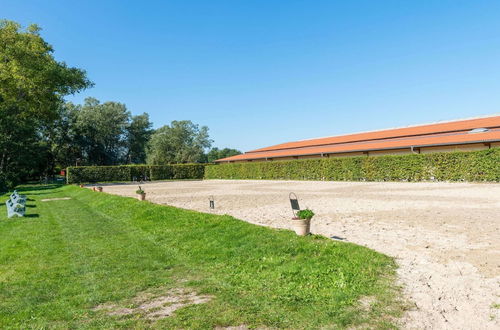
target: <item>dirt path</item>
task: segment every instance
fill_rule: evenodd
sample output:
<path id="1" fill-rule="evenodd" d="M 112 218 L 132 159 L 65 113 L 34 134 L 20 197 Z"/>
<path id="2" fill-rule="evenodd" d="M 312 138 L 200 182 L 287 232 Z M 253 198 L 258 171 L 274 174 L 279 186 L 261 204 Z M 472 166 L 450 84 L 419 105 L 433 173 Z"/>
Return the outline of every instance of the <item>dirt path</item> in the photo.
<path id="1" fill-rule="evenodd" d="M 150 183 L 143 185 L 149 201 L 198 211 L 232 215 L 237 218 L 257 224 L 280 228 L 289 228 L 291 213 L 287 194 L 292 191 L 298 195 L 302 209 L 309 206 L 318 214 L 313 220 L 312 231 L 330 237 L 336 237 L 371 248 L 396 258 L 400 267 L 398 272 L 407 296 L 414 304 L 413 309 L 406 314 L 402 322 L 404 329 L 500 329 L 500 184 L 432 183 L 364 183 L 342 182 L 262 181 L 235 181 L 212 180 L 208 181 Z M 137 187 L 128 185 L 105 186 L 104 191 L 132 197 Z M 214 195 L 216 210 L 210 211 L 208 197 Z"/>

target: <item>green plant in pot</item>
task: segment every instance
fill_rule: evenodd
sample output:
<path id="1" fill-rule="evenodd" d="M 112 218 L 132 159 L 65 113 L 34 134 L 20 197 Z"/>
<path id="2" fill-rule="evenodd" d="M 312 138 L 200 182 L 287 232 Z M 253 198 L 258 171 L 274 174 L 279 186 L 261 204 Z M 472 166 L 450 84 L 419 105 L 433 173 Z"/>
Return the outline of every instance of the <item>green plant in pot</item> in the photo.
<path id="1" fill-rule="evenodd" d="M 297 235 L 304 236 L 308 235 L 310 232 L 310 224 L 311 220 L 315 214 L 312 210 L 308 209 L 304 209 L 297 212 L 296 217 L 292 219 L 292 224 L 293 228 Z"/>
<path id="2" fill-rule="evenodd" d="M 139 186 L 139 188 L 140 189 L 136 190 L 137 198 L 142 201 L 145 200 L 146 194 L 144 190 Z"/>

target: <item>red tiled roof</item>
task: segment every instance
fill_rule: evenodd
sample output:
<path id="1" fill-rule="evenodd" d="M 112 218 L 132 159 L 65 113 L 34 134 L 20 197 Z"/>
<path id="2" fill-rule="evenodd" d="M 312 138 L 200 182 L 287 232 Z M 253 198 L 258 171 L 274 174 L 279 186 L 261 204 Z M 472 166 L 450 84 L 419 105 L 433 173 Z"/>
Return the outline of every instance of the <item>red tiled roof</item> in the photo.
<path id="1" fill-rule="evenodd" d="M 395 149 L 430 146 L 478 143 L 500 141 L 500 115 L 491 117 L 482 118 L 402 128 L 332 137 L 285 143 L 265 148 L 258 149 L 239 155 L 217 160 L 219 162 L 260 159 L 283 157 L 326 154 Z M 474 128 L 489 128 L 487 132 L 469 133 Z"/>

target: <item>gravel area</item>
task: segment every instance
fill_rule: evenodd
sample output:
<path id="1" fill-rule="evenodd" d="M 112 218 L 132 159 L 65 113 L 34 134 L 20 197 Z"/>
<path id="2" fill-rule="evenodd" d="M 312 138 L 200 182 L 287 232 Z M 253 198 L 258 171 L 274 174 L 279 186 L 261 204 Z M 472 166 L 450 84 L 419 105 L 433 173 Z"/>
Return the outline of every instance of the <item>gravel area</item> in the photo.
<path id="1" fill-rule="evenodd" d="M 142 185 L 150 201 L 209 213 L 228 214 L 251 223 L 278 228 L 290 228 L 291 211 L 288 196 L 289 192 L 296 193 L 302 208 L 309 207 L 317 214 L 312 223 L 312 232 L 362 245 L 394 257 L 399 265 L 398 275 L 405 292 L 413 307 L 406 313 L 401 322 L 403 328 L 416 329 L 500 329 L 500 184 L 438 183 L 377 183 L 345 182 L 279 181 L 247 181 L 209 180 L 205 181 L 182 181 L 147 183 Z M 105 185 L 104 192 L 134 197 L 137 185 Z M 215 211 L 209 208 L 209 196 L 215 199 Z"/>

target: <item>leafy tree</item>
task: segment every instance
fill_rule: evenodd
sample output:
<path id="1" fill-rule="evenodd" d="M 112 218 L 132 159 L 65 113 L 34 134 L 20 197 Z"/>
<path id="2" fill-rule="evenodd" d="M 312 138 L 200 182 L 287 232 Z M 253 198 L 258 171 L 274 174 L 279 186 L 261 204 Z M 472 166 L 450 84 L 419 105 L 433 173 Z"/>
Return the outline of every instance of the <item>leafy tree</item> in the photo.
<path id="1" fill-rule="evenodd" d="M 212 140 L 210 140 L 208 132 L 208 127 L 204 126 L 200 127 L 188 120 L 182 121 L 172 121 L 170 126 L 166 125 L 155 131 L 150 140 L 147 151 L 147 163 L 152 164 L 185 163 L 204 162 L 205 150 L 211 146 Z"/>
<path id="2" fill-rule="evenodd" d="M 0 24 L 0 96 L 3 106 L 15 106 L 19 110 L 21 117 L 33 116 L 38 119 L 54 119 L 57 113 L 55 105 L 59 103 L 65 95 L 72 94 L 92 85 L 86 77 L 85 71 L 77 68 L 68 67 L 64 62 L 57 62 L 52 55 L 54 49 L 42 39 L 39 33 L 41 29 L 36 25 L 30 25 L 26 30 L 22 30 L 20 24 L 10 21 L 2 20 Z"/>
<path id="3" fill-rule="evenodd" d="M 127 128 L 127 143 L 128 151 L 127 158 L 130 163 L 139 164 L 144 164 L 146 161 L 146 147 L 150 139 L 153 132 L 152 128 L 152 124 L 149 120 L 149 116 L 146 112 L 141 115 L 133 116 L 130 123 Z"/>
<path id="4" fill-rule="evenodd" d="M 144 163 L 146 146 L 152 133 L 152 124 L 149 120 L 149 116 L 145 113 L 141 115 L 131 117 L 124 104 L 113 102 L 106 102 L 102 104 L 94 98 L 86 98 L 84 105 L 75 105 L 71 103 L 64 104 L 60 109 L 59 118 L 50 125 L 44 134 L 50 147 L 49 163 L 53 168 L 58 167 L 64 168 L 71 165 L 101 165 L 133 163 Z"/>
<path id="5" fill-rule="evenodd" d="M 40 37 L 40 28 L 34 24 L 25 29 L 15 22 L 3 20 L 0 24 L 0 185 L 14 185 L 23 178 L 35 175 L 44 162 L 43 155 L 47 150 L 47 146 L 42 137 L 42 131 L 49 123 L 58 118 L 58 110 L 65 96 L 79 91 L 92 85 L 86 76 L 85 71 L 77 68 L 68 67 L 65 63 L 56 61 L 53 56 L 53 48 Z"/>
<path id="6" fill-rule="evenodd" d="M 75 129 L 77 133 L 76 139 L 81 151 L 82 158 L 87 165 L 112 165 L 126 162 L 127 148 L 127 129 L 129 125 L 130 113 L 124 104 L 113 102 L 106 102 L 101 104 L 96 98 L 86 98 L 83 105 L 75 107 L 76 111 Z"/>
<path id="7" fill-rule="evenodd" d="M 42 136 L 47 146 L 48 151 L 47 158 L 47 173 L 54 173 L 56 166 L 62 168 L 66 168 L 67 166 L 76 165 L 82 156 L 80 146 L 78 142 L 78 135 L 76 129 L 76 118 L 77 120 L 76 106 L 70 103 L 65 103 L 60 106 L 58 110 L 59 111 L 57 119 L 48 124 L 42 132 Z"/>
<path id="8" fill-rule="evenodd" d="M 241 154 L 242 152 L 236 149 L 231 149 L 229 148 L 219 149 L 215 147 L 211 149 L 207 155 L 207 161 L 209 162 L 213 162 L 216 160 Z"/>
<path id="9" fill-rule="evenodd" d="M 200 127 L 189 121 L 173 121 L 170 126 L 164 126 L 155 132 L 151 129 L 152 125 L 147 114 L 132 116 L 123 104 L 116 102 L 100 103 L 97 99 L 87 98 L 82 106 L 64 102 L 64 97 L 92 86 L 83 70 L 67 66 L 64 62 L 55 61 L 53 54 L 54 50 L 40 35 L 40 28 L 33 24 L 23 30 L 20 25 L 11 21 L 0 21 L 0 190 L 26 179 L 53 173 L 57 166 L 64 168 L 69 165 L 106 165 L 147 162 L 154 164 L 200 162 L 206 162 L 208 158 L 206 151 L 211 145 L 207 126 Z M 210 154 L 213 159 L 235 154 L 239 151 L 228 149 L 219 150 L 215 148 Z"/>
<path id="10" fill-rule="evenodd" d="M 25 119 L 20 121 L 18 113 L 15 108 L 8 109 L 2 108 L 0 118 L 0 150 L 2 151 L 0 162 L 0 191 L 4 190 L 8 187 L 12 187 L 25 178 L 32 177 L 41 172 L 43 172 L 44 160 L 47 150 L 42 142 L 36 129 L 37 125 L 35 120 Z"/>

